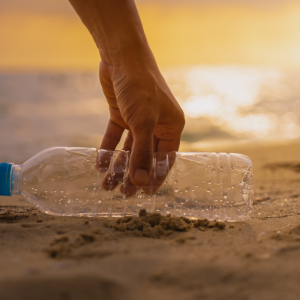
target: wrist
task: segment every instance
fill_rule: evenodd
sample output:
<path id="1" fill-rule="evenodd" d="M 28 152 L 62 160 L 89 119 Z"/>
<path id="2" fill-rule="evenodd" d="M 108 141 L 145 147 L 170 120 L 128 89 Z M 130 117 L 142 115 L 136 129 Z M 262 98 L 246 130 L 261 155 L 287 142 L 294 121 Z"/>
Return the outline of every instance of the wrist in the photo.
<path id="1" fill-rule="evenodd" d="M 156 63 L 154 57 L 146 39 L 147 38 L 138 37 L 110 36 L 109 40 L 107 40 L 100 35 L 93 33 L 93 37 L 98 48 L 100 55 L 102 61 L 107 64 L 116 67 L 121 67 L 137 65 L 151 64 Z"/>
<path id="2" fill-rule="evenodd" d="M 90 32 L 99 50 L 102 60 L 106 63 L 113 66 L 120 66 L 134 63 L 138 60 L 154 60 L 153 56 L 148 44 L 134 0 L 69 0 L 85 25 Z"/>

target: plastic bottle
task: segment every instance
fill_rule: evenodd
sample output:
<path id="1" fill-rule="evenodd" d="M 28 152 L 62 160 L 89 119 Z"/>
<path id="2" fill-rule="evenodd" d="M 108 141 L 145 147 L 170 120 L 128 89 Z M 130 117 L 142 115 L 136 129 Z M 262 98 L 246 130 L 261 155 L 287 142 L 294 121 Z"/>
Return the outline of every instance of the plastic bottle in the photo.
<path id="1" fill-rule="evenodd" d="M 94 148 L 78 148 L 56 147 L 47 149 L 39 153 L 21 165 L 10 164 L 4 163 L 0 164 L 0 195 L 10 196 L 14 194 L 21 195 L 32 204 L 45 213 L 62 216 L 114 216 L 137 215 L 140 209 L 144 208 L 151 212 L 198 218 L 207 218 L 211 220 L 235 221 L 247 219 L 250 215 L 253 199 L 253 181 L 252 164 L 249 158 L 241 154 L 209 153 L 181 153 L 175 152 L 154 154 L 152 173 L 147 185 L 140 188 L 133 185 L 128 174 L 128 166 L 131 152 L 119 151 L 98 150 Z"/>

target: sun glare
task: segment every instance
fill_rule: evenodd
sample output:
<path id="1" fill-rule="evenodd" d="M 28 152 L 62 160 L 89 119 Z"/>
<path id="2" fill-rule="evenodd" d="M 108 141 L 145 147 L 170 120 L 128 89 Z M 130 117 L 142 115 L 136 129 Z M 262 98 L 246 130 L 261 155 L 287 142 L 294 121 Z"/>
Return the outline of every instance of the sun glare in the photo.
<path id="1" fill-rule="evenodd" d="M 294 91 L 289 87 L 282 83 L 284 75 L 281 71 L 272 69 L 243 67 L 223 66 L 225 67 L 205 67 L 183 68 L 176 71 L 166 71 L 165 75 L 183 109 L 188 120 L 209 120 L 212 127 L 214 126 L 239 138 L 249 138 L 249 137 L 269 140 L 276 139 L 294 139 L 299 137 L 300 133 L 298 118 L 285 102 L 290 100 Z M 186 132 L 203 131 L 203 121 L 198 129 L 192 128 L 197 124 L 193 121 L 188 121 L 186 125 Z M 299 111 L 299 105 L 294 104 L 295 110 Z"/>

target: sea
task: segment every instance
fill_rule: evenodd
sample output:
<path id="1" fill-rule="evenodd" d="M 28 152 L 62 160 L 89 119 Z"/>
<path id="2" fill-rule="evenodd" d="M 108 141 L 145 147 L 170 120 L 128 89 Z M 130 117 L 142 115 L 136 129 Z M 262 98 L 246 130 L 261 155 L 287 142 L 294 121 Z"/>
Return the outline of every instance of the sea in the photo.
<path id="1" fill-rule="evenodd" d="M 231 145 L 241 143 L 289 141 L 300 139 L 300 72 L 296 70 L 287 70 L 275 68 L 231 65 L 217 66 L 176 67 L 161 69 L 170 88 L 183 109 L 186 117 L 186 125 L 183 132 L 180 151 L 203 151 L 209 146 L 211 150 L 216 145 Z M 100 85 L 97 72 L 0 72 L 0 162 L 9 162 L 22 163 L 43 149 L 56 146 L 91 147 L 99 147 L 109 118 L 108 107 Z M 122 148 L 122 140 L 117 148 Z"/>

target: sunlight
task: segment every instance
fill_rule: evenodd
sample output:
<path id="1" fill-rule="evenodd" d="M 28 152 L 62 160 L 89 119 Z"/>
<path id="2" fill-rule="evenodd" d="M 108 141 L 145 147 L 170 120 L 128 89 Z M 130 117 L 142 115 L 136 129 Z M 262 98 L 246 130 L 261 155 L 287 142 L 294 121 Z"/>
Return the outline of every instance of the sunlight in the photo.
<path id="1" fill-rule="evenodd" d="M 266 65 L 293 67 L 300 66 L 300 2 L 291 0 L 265 7 L 253 3 L 241 4 L 226 2 L 210 3 L 186 2 L 182 1 L 170 2 L 139 2 L 138 7 L 147 38 L 157 61 L 160 66 L 177 66 L 203 64 L 233 64 Z M 4 69 L 97 69 L 99 61 L 99 54 L 90 35 L 70 7 L 70 12 L 49 12 L 27 9 L 19 10 L 15 7 L 10 6 L 7 10 L 3 9 L 0 13 L 0 68 Z M 231 83 L 224 78 L 227 83 L 223 87 L 219 86 L 226 93 L 227 88 L 232 92 Z M 238 90 L 235 98 L 241 98 L 243 102 L 247 101 L 247 95 L 240 95 Z"/>
<path id="2" fill-rule="evenodd" d="M 199 133 L 199 137 L 206 132 L 212 139 L 214 132 L 224 132 L 239 138 L 255 138 L 267 140 L 280 139 L 297 139 L 300 135 L 299 118 L 300 104 L 294 100 L 290 106 L 285 103 L 293 98 L 293 94 L 298 93 L 298 86 L 296 77 L 294 77 L 294 86 L 288 78 L 284 82 L 285 74 L 276 69 L 224 66 L 222 67 L 196 67 L 165 71 L 165 76 L 167 80 L 174 89 L 175 96 L 184 110 L 187 119 L 185 133 Z"/>

